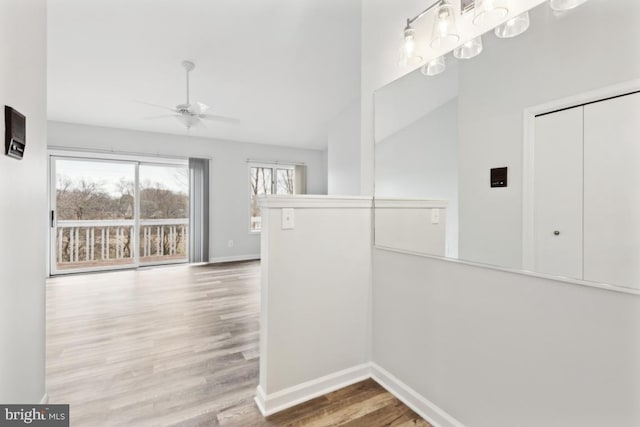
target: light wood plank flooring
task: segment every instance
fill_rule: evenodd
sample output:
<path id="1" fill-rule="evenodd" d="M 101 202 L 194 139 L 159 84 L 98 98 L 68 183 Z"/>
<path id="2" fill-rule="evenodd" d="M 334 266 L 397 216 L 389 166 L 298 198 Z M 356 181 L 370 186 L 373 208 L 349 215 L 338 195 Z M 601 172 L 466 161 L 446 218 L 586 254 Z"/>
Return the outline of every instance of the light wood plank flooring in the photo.
<path id="1" fill-rule="evenodd" d="M 203 266 L 181 266 L 58 277 L 47 282 L 47 389 L 51 403 L 70 403 L 71 426 L 197 426 L 232 427 L 267 426 L 430 426 L 371 379 L 332 393 L 264 419 L 252 401 L 258 381 L 259 301 L 259 262 L 244 262 Z"/>

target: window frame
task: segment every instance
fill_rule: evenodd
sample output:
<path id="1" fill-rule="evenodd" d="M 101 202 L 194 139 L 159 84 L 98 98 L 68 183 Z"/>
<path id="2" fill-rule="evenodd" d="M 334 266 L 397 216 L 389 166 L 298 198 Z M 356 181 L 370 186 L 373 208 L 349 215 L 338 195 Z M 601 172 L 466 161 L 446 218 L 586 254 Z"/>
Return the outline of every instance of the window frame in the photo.
<path id="1" fill-rule="evenodd" d="M 250 235 L 261 234 L 261 229 L 257 230 L 253 230 L 251 226 L 252 220 L 252 216 L 251 212 L 252 206 L 251 200 L 253 195 L 252 188 L 252 169 L 255 168 L 271 169 L 271 195 L 277 195 L 277 170 L 290 170 L 293 172 L 294 186 L 292 194 L 296 194 L 296 165 L 289 163 L 270 163 L 248 162 L 247 174 L 248 206 L 247 212 L 248 214 L 248 230 Z"/>

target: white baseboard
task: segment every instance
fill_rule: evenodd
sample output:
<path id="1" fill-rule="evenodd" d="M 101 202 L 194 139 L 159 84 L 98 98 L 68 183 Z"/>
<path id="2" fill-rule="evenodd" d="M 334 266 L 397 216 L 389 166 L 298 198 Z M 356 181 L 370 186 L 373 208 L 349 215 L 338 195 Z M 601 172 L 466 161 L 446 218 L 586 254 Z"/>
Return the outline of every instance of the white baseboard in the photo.
<path id="1" fill-rule="evenodd" d="M 464 425 L 446 412 L 428 400 L 377 364 L 371 362 L 371 378 L 426 420 L 435 427 L 465 427 Z"/>
<path id="2" fill-rule="evenodd" d="M 255 402 L 258 407 L 259 410 L 263 416 L 272 415 L 267 413 L 265 406 L 266 396 L 261 386 L 259 384 L 256 390 L 256 395 L 254 399 Z"/>
<path id="3" fill-rule="evenodd" d="M 224 257 L 217 257 L 209 259 L 209 263 L 218 263 L 233 262 L 240 261 L 259 260 L 261 256 L 258 254 L 252 254 L 248 255 L 244 255 Z"/>
<path id="4" fill-rule="evenodd" d="M 40 404 L 48 404 L 49 401 L 49 397 L 47 393 L 45 393 L 41 399 L 39 403 Z"/>
<path id="5" fill-rule="evenodd" d="M 255 401 L 261 413 L 265 417 L 312 399 L 370 378 L 370 365 L 367 363 L 350 368 L 316 379 L 267 395 L 262 388 L 258 385 Z"/>

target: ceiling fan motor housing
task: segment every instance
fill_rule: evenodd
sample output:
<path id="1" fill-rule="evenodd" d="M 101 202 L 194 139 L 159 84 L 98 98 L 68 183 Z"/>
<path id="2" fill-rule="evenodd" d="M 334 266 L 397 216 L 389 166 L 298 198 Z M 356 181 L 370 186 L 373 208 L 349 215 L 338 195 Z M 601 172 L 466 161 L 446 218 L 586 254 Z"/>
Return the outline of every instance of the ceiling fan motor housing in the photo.
<path id="1" fill-rule="evenodd" d="M 190 104 L 180 104 L 176 106 L 176 110 L 181 114 L 188 114 L 192 115 L 191 106 Z"/>

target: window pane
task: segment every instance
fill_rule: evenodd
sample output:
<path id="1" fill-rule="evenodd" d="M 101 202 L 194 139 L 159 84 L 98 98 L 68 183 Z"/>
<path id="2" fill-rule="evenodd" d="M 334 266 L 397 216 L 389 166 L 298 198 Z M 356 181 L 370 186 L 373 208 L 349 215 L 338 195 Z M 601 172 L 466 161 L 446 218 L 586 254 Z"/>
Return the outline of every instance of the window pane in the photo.
<path id="1" fill-rule="evenodd" d="M 258 201 L 258 197 L 260 196 L 272 194 L 272 168 L 256 167 L 250 167 L 250 189 L 251 193 L 250 208 L 250 231 L 259 231 L 261 228 L 261 216 Z"/>
<path id="2" fill-rule="evenodd" d="M 56 207 L 58 220 L 133 220 L 135 206 L 134 189 L 135 165 L 130 163 L 74 160 L 56 160 Z"/>
<path id="3" fill-rule="evenodd" d="M 139 168 L 140 196 L 140 263 L 154 263 L 172 261 L 187 260 L 188 256 L 189 210 L 189 172 L 187 166 L 141 164 Z"/>
<path id="4" fill-rule="evenodd" d="M 292 169 L 276 169 L 276 194 L 287 195 L 293 195 L 295 187 L 295 171 Z"/>
<path id="5" fill-rule="evenodd" d="M 188 168 L 183 166 L 157 165 L 141 164 L 139 168 L 141 219 L 170 219 L 174 218 L 189 219 L 189 187 Z"/>
<path id="6" fill-rule="evenodd" d="M 128 265 L 134 265 L 135 167 L 133 163 L 86 160 L 56 159 L 55 163 L 56 175 L 55 185 L 56 205 L 56 223 L 55 238 L 52 242 L 55 246 L 55 266 L 58 271 L 67 270 Z"/>

